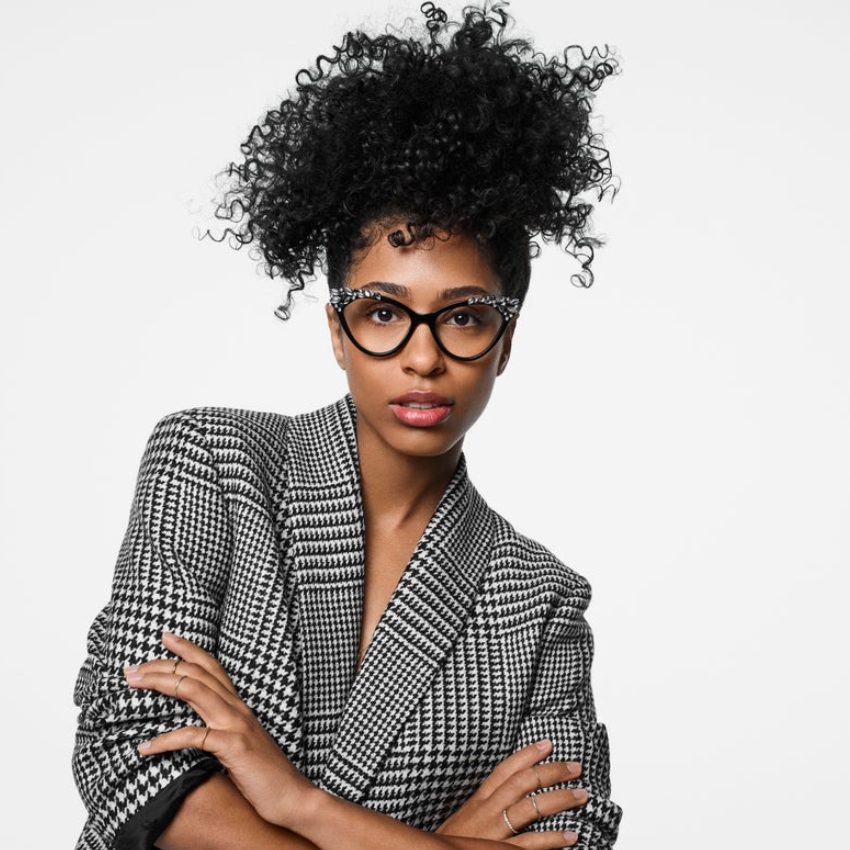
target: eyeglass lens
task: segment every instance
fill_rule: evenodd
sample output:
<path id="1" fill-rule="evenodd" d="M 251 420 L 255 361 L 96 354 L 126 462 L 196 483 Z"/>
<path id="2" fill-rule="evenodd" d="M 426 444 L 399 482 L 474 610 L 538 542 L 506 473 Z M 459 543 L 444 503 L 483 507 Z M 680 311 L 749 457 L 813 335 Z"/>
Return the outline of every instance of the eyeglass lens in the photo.
<path id="1" fill-rule="evenodd" d="M 435 318 L 433 329 L 440 343 L 450 354 L 463 358 L 472 358 L 485 351 L 498 335 L 504 322 L 503 316 L 498 309 L 489 304 L 460 304 L 439 313 Z M 412 323 L 411 316 L 398 306 L 377 299 L 359 298 L 344 307 L 344 316 L 350 332 L 359 345 L 375 355 L 387 353 L 398 347 L 409 333 Z"/>

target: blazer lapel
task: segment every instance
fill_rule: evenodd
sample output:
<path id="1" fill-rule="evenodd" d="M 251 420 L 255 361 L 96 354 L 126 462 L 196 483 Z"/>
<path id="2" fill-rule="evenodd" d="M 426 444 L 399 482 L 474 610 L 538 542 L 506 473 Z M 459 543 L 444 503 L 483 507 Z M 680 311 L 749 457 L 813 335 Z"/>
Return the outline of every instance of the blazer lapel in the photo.
<path id="1" fill-rule="evenodd" d="M 304 773 L 314 781 L 318 779 L 354 681 L 362 614 L 364 566 L 364 535 L 353 403 L 348 396 L 333 406 L 293 419 L 289 464 L 290 506 L 287 519 L 290 544 L 289 551 L 296 580 L 297 639 L 296 648 L 301 686 L 301 704 L 304 740 Z"/>
<path id="2" fill-rule="evenodd" d="M 327 789 L 356 803 L 363 798 L 408 716 L 414 710 L 462 632 L 474 606 L 478 584 L 488 564 L 493 531 L 490 510 L 469 482 L 463 458 L 457 471 L 413 555 L 379 623 L 355 681 L 321 779 Z"/>

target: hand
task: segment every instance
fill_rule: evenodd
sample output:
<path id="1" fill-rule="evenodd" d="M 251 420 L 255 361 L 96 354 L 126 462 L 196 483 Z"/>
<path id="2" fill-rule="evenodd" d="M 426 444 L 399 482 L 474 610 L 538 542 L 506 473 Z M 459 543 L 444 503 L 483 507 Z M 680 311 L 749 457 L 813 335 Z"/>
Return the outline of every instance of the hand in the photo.
<path id="1" fill-rule="evenodd" d="M 575 779 L 581 774 L 581 766 L 573 762 L 540 762 L 553 751 L 551 741 L 541 741 L 523 748 L 501 762 L 467 801 L 438 828 L 437 832 L 451 835 L 503 841 L 530 850 L 549 850 L 573 845 L 577 840 L 575 833 L 558 831 L 538 832 L 521 832 L 524 828 L 541 817 L 580 806 L 587 802 L 587 793 L 582 789 L 542 790 L 553 785 Z M 521 834 L 513 835 L 511 827 Z"/>
<path id="2" fill-rule="evenodd" d="M 165 632 L 162 643 L 179 659 L 157 659 L 124 670 L 129 687 L 152 690 L 185 701 L 204 720 L 205 727 L 191 725 L 168 732 L 138 746 L 144 756 L 193 747 L 212 753 L 228 769 L 229 777 L 262 818 L 285 827 L 290 814 L 302 810 L 310 793 L 317 790 L 291 763 L 240 697 L 223 668 L 216 659 L 190 641 Z"/>

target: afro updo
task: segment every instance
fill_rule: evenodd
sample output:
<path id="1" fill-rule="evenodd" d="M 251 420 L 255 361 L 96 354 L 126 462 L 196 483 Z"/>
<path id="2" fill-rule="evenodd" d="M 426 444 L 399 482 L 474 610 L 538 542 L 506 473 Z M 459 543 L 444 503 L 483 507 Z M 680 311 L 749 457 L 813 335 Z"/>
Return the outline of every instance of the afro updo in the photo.
<path id="1" fill-rule="evenodd" d="M 536 237 L 560 244 L 581 262 L 582 270 L 572 281 L 586 287 L 592 283 L 591 263 L 598 240 L 587 234 L 592 207 L 584 196 L 590 191 L 600 198 L 613 183 L 608 153 L 589 125 L 594 92 L 618 67 L 609 50 L 569 48 L 551 59 L 535 51 L 529 41 L 506 37 L 511 20 L 502 2 L 464 9 L 460 22 L 450 22 L 444 11 L 428 1 L 421 6 L 425 26 L 371 36 L 359 31 L 346 33 L 340 45 L 297 74 L 295 90 L 256 125 L 240 148 L 244 159 L 226 169 L 229 183 L 215 213 L 228 223 L 223 236 L 238 248 L 253 243 L 262 256 L 268 275 L 288 280 L 289 292 L 277 315 L 288 316 L 292 293 L 303 288 L 319 267 L 327 273 L 330 286 L 341 285 L 354 253 L 375 238 L 375 224 L 407 223 L 389 234 L 392 244 L 406 244 L 441 233 L 464 233 L 476 238 L 502 281 L 506 294 L 523 300 L 527 290 Z"/>

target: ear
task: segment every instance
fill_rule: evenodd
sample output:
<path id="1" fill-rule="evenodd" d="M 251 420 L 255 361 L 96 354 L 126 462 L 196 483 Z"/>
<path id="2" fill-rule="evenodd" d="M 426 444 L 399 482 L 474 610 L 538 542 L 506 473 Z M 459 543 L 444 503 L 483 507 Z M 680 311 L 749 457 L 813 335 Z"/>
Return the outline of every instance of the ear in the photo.
<path id="1" fill-rule="evenodd" d="M 499 362 L 497 371 L 497 375 L 501 375 L 505 370 L 509 361 L 512 347 L 512 339 L 518 319 L 516 316 L 510 324 L 505 332 L 501 341 L 502 349 L 499 358 Z"/>
<path id="2" fill-rule="evenodd" d="M 332 305 L 326 304 L 326 313 L 334 356 L 340 368 L 345 370 L 345 361 L 343 337 L 344 333 L 337 314 Z"/>

